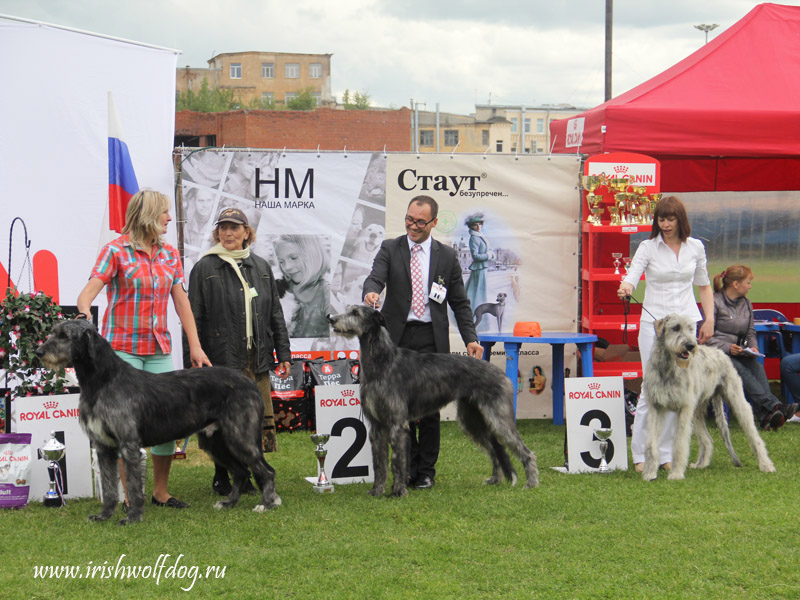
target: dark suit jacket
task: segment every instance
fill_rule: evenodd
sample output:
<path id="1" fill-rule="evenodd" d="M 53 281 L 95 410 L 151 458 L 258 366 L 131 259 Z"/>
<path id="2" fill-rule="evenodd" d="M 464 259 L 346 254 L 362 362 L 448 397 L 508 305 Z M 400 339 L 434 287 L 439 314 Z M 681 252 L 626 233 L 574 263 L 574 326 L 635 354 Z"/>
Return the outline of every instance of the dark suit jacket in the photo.
<path id="1" fill-rule="evenodd" d="M 403 235 L 397 238 L 384 241 L 374 260 L 372 269 L 363 286 L 362 297 L 371 292 L 381 293 L 386 286 L 386 298 L 381 310 L 387 321 L 391 339 L 398 344 L 402 335 L 411 306 L 412 296 L 410 269 L 410 253 L 407 236 Z M 447 304 L 453 310 L 460 334 L 465 344 L 479 340 L 473 322 L 473 313 L 464 286 L 461 268 L 454 249 L 433 239 L 431 247 L 429 279 L 426 293 L 430 293 L 431 285 L 441 277 L 447 290 L 446 302 L 440 303 L 429 299 L 436 348 L 437 352 L 449 353 L 449 326 Z"/>

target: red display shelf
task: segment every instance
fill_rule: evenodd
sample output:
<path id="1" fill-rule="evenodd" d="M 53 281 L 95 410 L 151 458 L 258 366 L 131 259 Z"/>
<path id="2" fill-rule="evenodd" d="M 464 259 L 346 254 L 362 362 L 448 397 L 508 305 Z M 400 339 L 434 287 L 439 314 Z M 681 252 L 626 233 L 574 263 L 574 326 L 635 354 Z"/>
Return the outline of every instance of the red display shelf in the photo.
<path id="1" fill-rule="evenodd" d="M 613 267 L 611 268 L 595 268 L 593 269 L 583 268 L 581 272 L 583 280 L 590 281 L 611 281 L 619 283 L 626 275 L 623 267 L 618 275 L 615 271 Z M 644 275 L 642 275 L 641 280 L 644 280 Z"/>
<path id="2" fill-rule="evenodd" d="M 632 379 L 642 377 L 642 370 L 640 362 L 603 362 L 595 361 L 593 365 L 594 376 L 599 377 L 621 376 L 626 379 Z"/>
<path id="3" fill-rule="evenodd" d="M 585 233 L 589 232 L 594 233 L 611 233 L 632 234 L 642 232 L 648 232 L 652 231 L 652 224 L 624 225 L 615 225 L 613 226 L 605 223 L 601 225 L 595 225 L 583 221 L 582 230 Z"/>
<path id="4" fill-rule="evenodd" d="M 592 314 L 590 315 L 583 315 L 582 320 L 582 327 L 593 332 L 596 330 L 617 331 L 621 332 L 626 331 L 629 333 L 634 332 L 638 339 L 639 323 L 639 314 L 629 314 L 627 320 L 627 326 L 624 315 L 600 315 Z"/>

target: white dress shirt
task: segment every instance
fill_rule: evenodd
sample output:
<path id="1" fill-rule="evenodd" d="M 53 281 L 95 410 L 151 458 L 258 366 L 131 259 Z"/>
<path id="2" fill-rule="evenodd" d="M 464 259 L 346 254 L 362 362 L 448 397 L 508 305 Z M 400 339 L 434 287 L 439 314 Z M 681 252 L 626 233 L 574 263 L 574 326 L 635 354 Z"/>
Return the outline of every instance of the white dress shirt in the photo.
<path id="1" fill-rule="evenodd" d="M 419 257 L 422 275 L 424 297 L 425 311 L 422 317 L 418 318 L 413 312 L 413 308 L 410 309 L 407 321 L 418 321 L 430 323 L 432 319 L 429 303 L 429 281 L 430 265 L 432 238 L 429 236 L 425 241 L 419 244 L 422 248 L 419 252 Z M 413 256 L 412 246 L 418 245 L 407 237 L 410 252 Z"/>
<path id="2" fill-rule="evenodd" d="M 690 237 L 682 243 L 678 256 L 664 241 L 660 234 L 658 237 L 641 242 L 634 256 L 627 274 L 623 280 L 635 289 L 643 272 L 646 278 L 646 289 L 642 305 L 648 312 L 642 311 L 640 322 L 652 322 L 672 314 L 682 314 L 698 321 L 702 318 L 695 298 L 693 285 L 700 286 L 710 285 L 705 248 L 700 240 Z"/>

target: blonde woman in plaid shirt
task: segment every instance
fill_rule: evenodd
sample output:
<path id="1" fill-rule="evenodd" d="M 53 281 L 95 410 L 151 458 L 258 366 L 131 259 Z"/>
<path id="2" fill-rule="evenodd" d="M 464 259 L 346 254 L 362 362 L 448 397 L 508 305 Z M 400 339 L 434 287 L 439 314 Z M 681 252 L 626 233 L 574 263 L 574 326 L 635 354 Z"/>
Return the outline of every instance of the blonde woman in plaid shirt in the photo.
<path id="1" fill-rule="evenodd" d="M 103 248 L 92 271 L 89 281 L 78 297 L 78 310 L 89 319 L 91 304 L 103 288 L 107 287 L 108 305 L 103 320 L 102 333 L 118 356 L 136 368 L 157 373 L 172 371 L 171 339 L 167 326 L 167 307 L 170 296 L 189 341 L 192 367 L 212 366 L 201 347 L 187 294 L 183 286 L 184 276 L 179 253 L 162 239 L 170 220 L 168 196 L 155 191 L 142 189 L 130 199 L 126 214 L 126 223 L 121 236 Z M 187 504 L 171 496 L 166 489 L 175 447 L 172 441 L 151 448 L 154 484 L 152 504 L 185 509 Z"/>

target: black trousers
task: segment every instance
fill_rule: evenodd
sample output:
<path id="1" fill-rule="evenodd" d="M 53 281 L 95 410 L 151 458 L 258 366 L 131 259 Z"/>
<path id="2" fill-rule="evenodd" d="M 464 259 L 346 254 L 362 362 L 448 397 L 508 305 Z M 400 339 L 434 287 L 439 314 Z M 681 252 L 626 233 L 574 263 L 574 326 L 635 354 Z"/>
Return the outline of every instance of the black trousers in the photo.
<path id="1" fill-rule="evenodd" d="M 433 480 L 435 476 L 435 465 L 438 459 L 440 446 L 440 415 L 438 411 L 436 413 L 414 421 L 409 422 L 410 437 L 409 450 L 409 477 L 411 481 L 427 476 Z M 432 324 L 410 321 L 406 326 L 398 346 L 424 353 L 435 353 L 436 349 Z"/>

